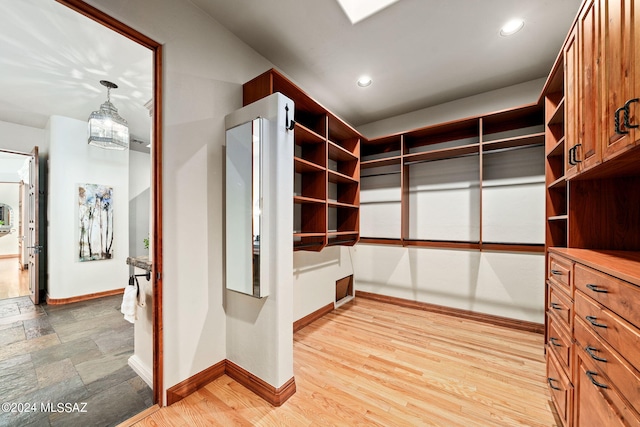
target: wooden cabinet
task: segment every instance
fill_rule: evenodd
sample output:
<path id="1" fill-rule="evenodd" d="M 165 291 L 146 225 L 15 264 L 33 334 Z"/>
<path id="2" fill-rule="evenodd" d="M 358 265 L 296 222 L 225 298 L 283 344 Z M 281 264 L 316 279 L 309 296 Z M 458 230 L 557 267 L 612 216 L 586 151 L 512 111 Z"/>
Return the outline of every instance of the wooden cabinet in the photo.
<path id="1" fill-rule="evenodd" d="M 556 408 L 565 426 L 589 426 L 640 425 L 640 316 L 636 309 L 640 303 L 640 253 L 625 251 L 601 251 L 569 248 L 565 249 L 551 248 L 549 269 L 563 271 L 561 275 L 548 274 L 549 287 L 547 332 L 548 378 L 550 392 Z M 568 288 L 572 292 L 573 300 L 566 293 Z"/>
<path id="2" fill-rule="evenodd" d="M 604 161 L 610 159 L 626 151 L 635 145 L 635 130 L 630 130 L 628 125 L 636 126 L 639 112 L 637 103 L 626 103 L 640 96 L 634 86 L 636 74 L 640 72 L 635 66 L 637 36 L 635 10 L 633 0 L 597 0 L 599 5 L 600 23 L 600 46 L 602 50 L 601 72 L 600 121 L 602 125 L 601 141 Z M 625 111 L 628 111 L 627 118 L 625 122 Z"/>
<path id="3" fill-rule="evenodd" d="M 294 211 L 293 242 L 295 250 L 320 251 L 326 246 L 337 245 L 353 245 L 359 240 L 360 146 L 361 135 L 351 127 L 320 105 L 289 80 L 273 68 L 243 85 L 243 103 L 246 105 L 273 93 L 281 92 L 295 102 L 295 112 L 291 111 L 291 120 L 288 125 L 294 132 L 295 149 L 294 154 L 295 177 L 294 182 Z"/>
<path id="4" fill-rule="evenodd" d="M 565 93 L 566 125 L 565 140 L 565 178 L 570 178 L 578 174 L 579 164 L 577 159 L 577 151 L 580 146 L 579 129 L 579 83 L 580 74 L 578 56 L 579 47 L 578 45 L 577 30 L 574 28 L 569 37 L 564 50 L 565 84 L 566 91 Z"/>

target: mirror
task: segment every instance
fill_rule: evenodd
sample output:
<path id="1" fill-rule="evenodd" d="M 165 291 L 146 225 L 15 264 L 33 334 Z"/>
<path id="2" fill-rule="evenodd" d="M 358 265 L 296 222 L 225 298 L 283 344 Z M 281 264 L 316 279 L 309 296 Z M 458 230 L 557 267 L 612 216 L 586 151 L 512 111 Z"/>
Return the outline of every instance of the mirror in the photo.
<path id="1" fill-rule="evenodd" d="M 261 178 L 262 166 L 262 141 L 263 119 L 259 118 L 227 130 L 226 135 L 226 239 L 225 243 L 226 247 L 226 285 L 228 289 L 256 297 L 266 296 L 261 288 L 260 270 L 262 188 Z"/>
<path id="2" fill-rule="evenodd" d="M 0 202 L 0 237 L 8 234 L 11 232 L 11 228 L 13 224 L 13 212 L 12 208 L 8 205 Z"/>

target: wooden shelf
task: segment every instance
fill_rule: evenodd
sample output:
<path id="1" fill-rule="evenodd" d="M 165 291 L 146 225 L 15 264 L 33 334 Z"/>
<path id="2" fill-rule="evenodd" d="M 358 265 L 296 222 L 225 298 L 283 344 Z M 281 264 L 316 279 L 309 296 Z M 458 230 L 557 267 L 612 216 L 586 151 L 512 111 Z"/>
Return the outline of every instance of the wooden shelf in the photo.
<path id="1" fill-rule="evenodd" d="M 295 232 L 294 231 L 293 236 L 297 238 L 314 237 L 324 237 L 326 233 L 320 233 L 302 232 Z"/>
<path id="2" fill-rule="evenodd" d="M 566 180 L 564 176 L 562 177 L 561 177 L 556 180 L 548 185 L 548 189 L 557 189 L 566 188 Z"/>
<path id="3" fill-rule="evenodd" d="M 567 221 L 568 219 L 568 215 L 566 214 L 562 215 L 551 216 L 546 219 L 549 221 Z"/>
<path id="4" fill-rule="evenodd" d="M 564 154 L 564 147 L 565 137 L 563 136 L 552 148 L 549 152 L 548 151 L 547 157 L 554 157 L 563 156 Z"/>
<path id="5" fill-rule="evenodd" d="M 348 176 L 336 171 L 329 169 L 328 170 L 328 181 L 334 183 L 359 184 L 357 183 L 360 182 L 356 179 Z"/>
<path id="6" fill-rule="evenodd" d="M 294 139 L 296 144 L 300 145 L 307 144 L 320 144 L 324 143 L 326 139 L 322 136 L 298 122 L 295 123 L 294 133 L 295 137 Z"/>
<path id="7" fill-rule="evenodd" d="M 559 103 L 553 113 L 552 113 L 551 117 L 547 123 L 548 125 L 559 124 L 563 124 L 564 122 L 564 108 L 565 104 L 564 97 Z"/>
<path id="8" fill-rule="evenodd" d="M 481 250 L 497 251 L 516 252 L 521 252 L 544 253 L 545 251 L 545 244 L 518 243 L 500 243 L 482 242 L 481 246 Z"/>
<path id="9" fill-rule="evenodd" d="M 326 168 L 316 164 L 304 159 L 298 157 L 294 157 L 294 164 L 295 172 L 298 173 L 321 172 L 325 172 Z"/>
<path id="10" fill-rule="evenodd" d="M 328 141 L 328 147 L 329 159 L 340 161 L 357 161 L 358 157 L 351 152 L 331 141 Z"/>
<path id="11" fill-rule="evenodd" d="M 353 204 L 344 203 L 336 201 L 328 200 L 327 203 L 328 207 L 333 208 L 345 208 L 358 209 L 358 206 Z"/>
<path id="12" fill-rule="evenodd" d="M 365 169 L 385 166 L 400 165 L 402 162 L 402 156 L 398 155 L 398 156 L 365 161 L 362 161 L 360 164 L 361 169 Z"/>
<path id="13" fill-rule="evenodd" d="M 294 203 L 297 204 L 307 204 L 305 203 L 314 204 L 320 204 L 324 205 L 326 202 L 325 200 L 308 197 L 302 196 L 294 196 Z"/>
<path id="14" fill-rule="evenodd" d="M 408 154 L 403 156 L 405 164 L 417 162 L 440 160 L 474 154 L 479 154 L 480 144 L 476 143 L 458 147 L 442 149 L 418 153 Z"/>
<path id="15" fill-rule="evenodd" d="M 508 138 L 501 139 L 493 141 L 483 142 L 482 145 L 483 151 L 488 151 L 526 146 L 544 144 L 545 133 L 543 132 Z"/>

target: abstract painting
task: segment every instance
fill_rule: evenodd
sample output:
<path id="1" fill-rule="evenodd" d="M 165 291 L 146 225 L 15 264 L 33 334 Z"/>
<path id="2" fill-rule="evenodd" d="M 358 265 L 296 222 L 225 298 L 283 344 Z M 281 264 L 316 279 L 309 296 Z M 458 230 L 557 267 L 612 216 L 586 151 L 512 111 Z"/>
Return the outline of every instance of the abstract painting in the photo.
<path id="1" fill-rule="evenodd" d="M 79 223 L 79 261 L 87 261 L 111 259 L 113 255 L 114 230 L 113 227 L 113 188 L 105 185 L 91 184 L 79 184 L 78 189 Z"/>

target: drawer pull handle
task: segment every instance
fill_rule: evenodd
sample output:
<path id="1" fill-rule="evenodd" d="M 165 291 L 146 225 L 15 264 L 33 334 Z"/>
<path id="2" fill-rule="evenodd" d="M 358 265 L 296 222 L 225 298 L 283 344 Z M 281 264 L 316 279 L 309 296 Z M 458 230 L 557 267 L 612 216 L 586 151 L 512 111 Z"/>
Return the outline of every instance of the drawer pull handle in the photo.
<path id="1" fill-rule="evenodd" d="M 561 275 L 564 273 L 560 270 L 558 270 L 552 269 L 551 272 L 552 274 L 557 275 Z"/>
<path id="2" fill-rule="evenodd" d="M 557 310 L 561 310 L 562 308 L 562 306 L 557 303 L 553 302 L 550 303 L 551 308 Z"/>
<path id="3" fill-rule="evenodd" d="M 597 322 L 597 317 L 595 316 L 585 316 L 586 320 L 588 321 L 594 326 L 602 328 L 607 328 L 607 325 L 602 324 Z"/>
<path id="4" fill-rule="evenodd" d="M 548 378 L 548 383 L 551 389 L 552 388 L 554 390 L 561 391 L 562 389 L 553 385 L 553 381 L 557 381 L 556 379 L 549 377 Z"/>
<path id="5" fill-rule="evenodd" d="M 607 363 L 607 359 L 596 356 L 594 352 L 599 351 L 594 347 L 590 346 L 586 346 L 588 347 L 585 347 L 585 351 L 588 353 L 591 358 L 597 361 L 603 362 Z"/>
<path id="6" fill-rule="evenodd" d="M 560 347 L 562 347 L 562 344 L 557 343 L 558 339 L 559 338 L 551 337 L 550 336 L 549 340 L 553 346 Z"/>
<path id="7" fill-rule="evenodd" d="M 608 389 L 608 386 L 605 384 L 600 383 L 595 380 L 593 377 L 598 375 L 598 373 L 593 371 L 586 371 L 586 374 L 592 383 L 598 387 L 606 389 Z"/>
<path id="8" fill-rule="evenodd" d="M 593 284 L 586 284 L 586 287 L 594 292 L 601 293 L 607 293 L 609 292 L 605 289 L 599 288 L 597 285 Z"/>

